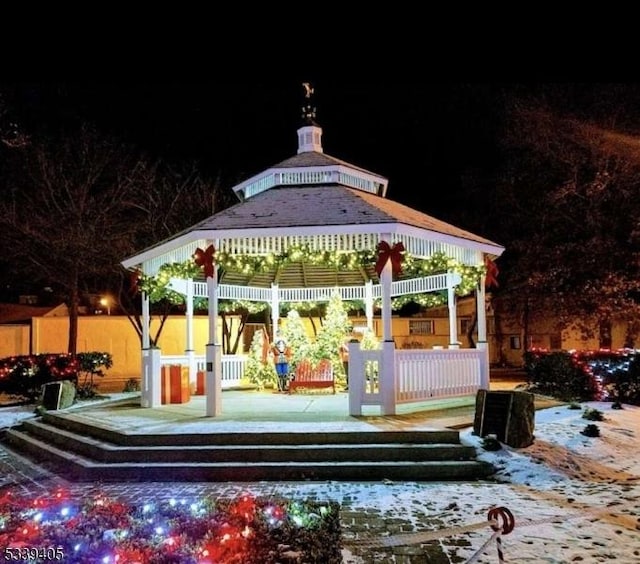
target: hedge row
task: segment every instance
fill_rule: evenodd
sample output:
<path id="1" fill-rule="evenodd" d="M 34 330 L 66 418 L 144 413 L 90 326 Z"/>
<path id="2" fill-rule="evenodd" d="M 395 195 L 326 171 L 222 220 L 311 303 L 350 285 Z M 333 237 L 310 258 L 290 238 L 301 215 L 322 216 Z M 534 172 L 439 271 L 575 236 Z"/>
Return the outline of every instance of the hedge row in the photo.
<path id="1" fill-rule="evenodd" d="M 87 352 L 74 355 L 68 354 L 47 354 L 14 356 L 0 359 L 0 393 L 24 397 L 29 400 L 34 400 L 38 397 L 41 388 L 45 383 L 63 380 L 70 380 L 75 383 L 80 397 L 85 397 L 93 395 L 97 386 L 93 379 L 105 375 L 103 370 L 111 367 L 113 363 L 112 357 L 109 353 L 99 352 Z"/>
<path id="2" fill-rule="evenodd" d="M 640 351 L 624 349 L 617 351 L 602 350 L 596 351 L 571 351 L 551 352 L 540 350 L 535 350 L 525 353 L 525 366 L 530 390 L 566 401 L 615 401 L 640 406 Z"/>

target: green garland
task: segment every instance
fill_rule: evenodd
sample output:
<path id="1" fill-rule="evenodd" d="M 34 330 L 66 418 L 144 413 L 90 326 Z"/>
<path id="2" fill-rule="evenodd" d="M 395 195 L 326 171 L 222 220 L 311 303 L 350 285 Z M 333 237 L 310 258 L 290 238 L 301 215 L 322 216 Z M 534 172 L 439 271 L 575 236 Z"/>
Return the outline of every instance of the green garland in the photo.
<path id="1" fill-rule="evenodd" d="M 253 255 L 233 255 L 223 252 L 216 253 L 215 262 L 224 270 L 247 273 L 265 272 L 304 260 L 305 263 L 330 267 L 341 270 L 352 270 L 363 269 L 375 264 L 376 252 L 372 251 L 335 252 L 329 251 L 314 251 L 305 246 L 296 246 L 281 254 Z M 440 274 L 450 271 L 460 274 L 461 282 L 456 289 L 456 295 L 463 296 L 475 290 L 481 277 L 486 273 L 485 265 L 471 266 L 465 265 L 441 252 L 435 253 L 427 259 L 416 258 L 405 251 L 402 269 L 404 275 L 414 278 Z M 155 302 L 166 299 L 175 304 L 184 304 L 184 296 L 166 288 L 171 278 L 199 278 L 202 273 L 201 268 L 195 265 L 194 260 L 188 260 L 182 263 L 171 263 L 163 265 L 155 276 L 142 275 L 139 280 L 138 288 L 149 296 L 150 302 Z M 426 307 L 434 307 L 446 303 L 446 294 L 437 293 L 408 295 L 392 300 L 392 308 L 396 310 L 411 301 Z M 206 307 L 206 299 L 198 298 L 198 307 Z"/>

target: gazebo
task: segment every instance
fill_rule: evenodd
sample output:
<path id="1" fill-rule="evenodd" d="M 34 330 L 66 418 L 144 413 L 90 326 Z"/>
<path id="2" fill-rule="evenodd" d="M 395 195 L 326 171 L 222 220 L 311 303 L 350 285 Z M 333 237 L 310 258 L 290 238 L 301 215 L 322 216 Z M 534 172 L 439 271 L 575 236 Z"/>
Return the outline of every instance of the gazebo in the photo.
<path id="1" fill-rule="evenodd" d="M 209 339 L 206 348 L 206 416 L 222 414 L 222 352 L 217 333 L 219 299 L 237 299 L 269 302 L 273 327 L 277 328 L 282 302 L 327 301 L 335 291 L 345 300 L 364 301 L 368 326 L 372 326 L 375 300 L 381 305 L 382 341 L 380 350 L 361 350 L 359 343 L 349 343 L 349 415 L 360 416 L 364 405 L 377 405 L 383 415 L 395 414 L 398 404 L 447 396 L 466 395 L 489 387 L 485 305 L 485 267 L 505 250 L 500 245 L 386 198 L 388 179 L 323 153 L 321 127 L 315 122 L 315 109 L 311 104 L 312 91 L 308 88 L 302 125 L 298 130 L 298 153 L 233 187 L 240 202 L 121 262 L 125 267 L 153 277 L 165 264 L 194 262 L 201 267 L 203 276 L 171 279 L 171 288 L 185 295 L 187 320 L 186 353 L 192 382 L 196 373 L 192 323 L 194 297 L 208 298 Z M 446 294 L 449 314 L 449 346 L 443 349 L 397 350 L 392 336 L 392 298 L 431 292 Z M 143 294 L 143 320 L 141 406 L 155 407 L 160 405 L 161 350 L 149 347 L 149 297 Z M 476 290 L 478 339 L 476 349 L 460 349 L 457 333 L 456 290 L 463 284 Z M 437 265 L 437 273 L 426 274 L 419 264 Z M 367 375 L 373 368 L 378 377 L 375 385 Z"/>

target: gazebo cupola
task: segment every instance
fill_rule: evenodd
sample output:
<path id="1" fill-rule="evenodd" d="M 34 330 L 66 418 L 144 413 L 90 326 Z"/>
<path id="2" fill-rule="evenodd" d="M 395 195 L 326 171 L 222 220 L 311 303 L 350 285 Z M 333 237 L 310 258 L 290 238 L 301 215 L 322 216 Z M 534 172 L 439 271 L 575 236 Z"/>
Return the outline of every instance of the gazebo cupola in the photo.
<path id="1" fill-rule="evenodd" d="M 316 113 L 316 109 L 311 102 L 314 91 L 312 86 L 308 83 L 302 83 L 305 90 L 305 104 L 302 109 L 302 117 L 304 125 L 297 130 L 298 136 L 298 154 L 306 152 L 316 152 L 321 153 L 323 152 L 321 140 L 322 134 L 322 129 L 315 121 Z"/>
<path id="2" fill-rule="evenodd" d="M 296 155 L 285 160 L 233 187 L 235 193 L 241 202 L 272 188 L 302 187 L 309 186 L 342 186 L 359 190 L 380 196 L 385 197 L 389 179 L 331 156 L 324 153 L 322 145 L 322 128 L 316 123 L 316 110 L 312 103 L 313 88 L 305 82 L 305 103 L 302 108 L 303 125 L 297 130 L 298 140 L 298 149 Z"/>

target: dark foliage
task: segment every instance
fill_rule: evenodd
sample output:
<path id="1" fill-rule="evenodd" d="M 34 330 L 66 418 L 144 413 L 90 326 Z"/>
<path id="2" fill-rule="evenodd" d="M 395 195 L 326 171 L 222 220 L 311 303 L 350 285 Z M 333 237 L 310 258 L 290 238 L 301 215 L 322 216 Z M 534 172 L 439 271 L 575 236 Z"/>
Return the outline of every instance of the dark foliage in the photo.
<path id="1" fill-rule="evenodd" d="M 525 367 L 530 387 L 534 391 L 552 396 L 562 400 L 575 401 L 611 400 L 620 403 L 640 405 L 640 355 L 634 351 L 624 349 L 619 351 L 599 350 L 600 351 L 551 352 L 536 350 L 525 353 Z"/>
<path id="2" fill-rule="evenodd" d="M 600 435 L 600 431 L 598 426 L 594 424 L 588 424 L 581 432 L 582 435 L 589 437 L 599 437 Z"/>
<path id="3" fill-rule="evenodd" d="M 47 517 L 28 539 L 33 545 L 59 547 L 67 561 L 80 564 L 102 562 L 105 554 L 116 555 L 121 562 L 177 563 L 214 562 L 275 564 L 279 562 L 304 562 L 310 564 L 338 564 L 342 562 L 341 549 L 340 507 L 337 502 L 295 501 L 280 499 L 255 498 L 245 495 L 231 500 L 206 498 L 198 502 L 194 511 L 188 503 L 164 502 L 155 504 L 135 505 L 100 497 L 86 501 L 83 507 L 73 507 L 72 515 L 62 518 L 58 506 L 62 500 L 68 508 L 71 503 L 63 498 L 39 503 L 47 512 Z M 7 518 L 0 539 L 6 545 L 24 538 L 25 521 L 23 507 L 33 507 L 34 500 L 0 499 L 0 509 Z"/>
<path id="4" fill-rule="evenodd" d="M 525 369 L 530 389 L 535 392 L 551 396 L 564 401 L 590 401 L 598 398 L 600 392 L 598 382 L 575 357 L 566 352 L 557 352 L 545 353 L 538 351 L 525 353 Z"/>
<path id="5" fill-rule="evenodd" d="M 21 396 L 31 401 L 35 401 L 39 395 L 42 387 L 45 383 L 66 380 L 71 380 L 76 384 L 78 397 L 90 397 L 95 394 L 97 385 L 94 381 L 94 377 L 103 377 L 103 369 L 111 368 L 113 360 L 110 354 L 101 352 L 89 352 L 74 355 L 68 354 L 45 354 L 16 356 L 0 359 L 0 392 L 10 395 Z"/>
<path id="6" fill-rule="evenodd" d="M 582 418 L 593 421 L 604 421 L 604 416 L 602 412 L 596 409 L 592 408 L 586 408 L 582 415 Z"/>

